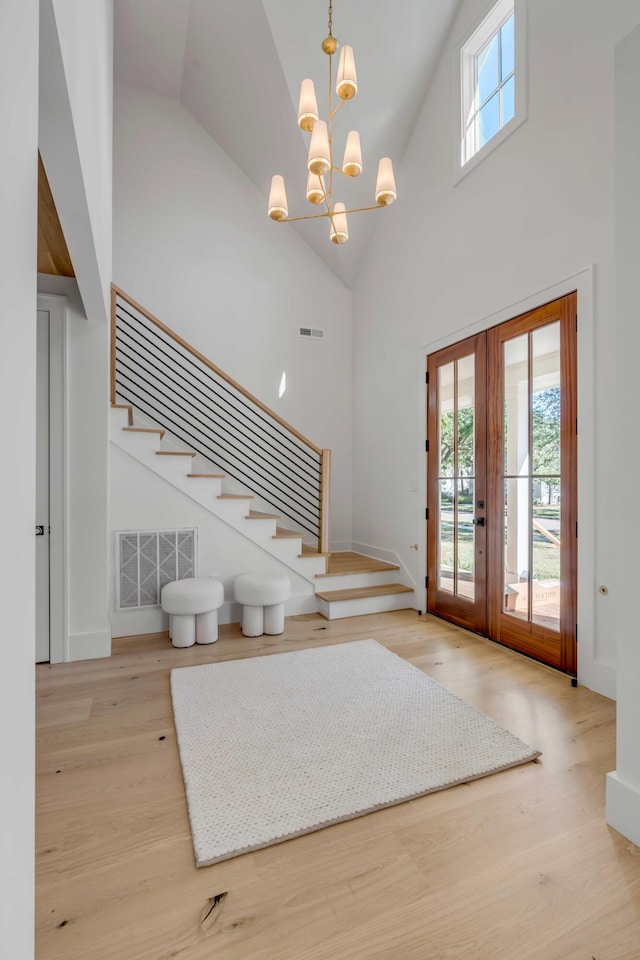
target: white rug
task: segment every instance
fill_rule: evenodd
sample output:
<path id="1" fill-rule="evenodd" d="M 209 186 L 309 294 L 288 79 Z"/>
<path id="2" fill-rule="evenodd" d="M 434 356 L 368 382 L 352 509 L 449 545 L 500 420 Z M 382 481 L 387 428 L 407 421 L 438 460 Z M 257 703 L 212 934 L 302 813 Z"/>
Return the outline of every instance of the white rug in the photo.
<path id="1" fill-rule="evenodd" d="M 391 805 L 533 760 L 540 753 L 372 639 L 294 652 L 172 670 L 171 685 L 175 720 L 197 865 L 201 867 Z"/>

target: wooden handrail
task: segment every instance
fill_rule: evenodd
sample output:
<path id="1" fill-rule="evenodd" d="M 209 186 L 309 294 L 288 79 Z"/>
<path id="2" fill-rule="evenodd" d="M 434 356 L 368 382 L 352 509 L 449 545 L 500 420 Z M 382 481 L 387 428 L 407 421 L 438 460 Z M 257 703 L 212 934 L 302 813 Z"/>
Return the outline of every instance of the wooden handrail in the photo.
<path id="1" fill-rule="evenodd" d="M 247 399 L 283 427 L 305 445 L 312 450 L 323 460 L 323 450 L 313 443 L 218 367 L 195 348 L 119 288 L 113 283 L 111 287 L 112 324 L 111 363 L 111 402 L 115 404 L 116 390 L 116 353 L 115 349 L 116 297 L 121 298 L 201 362 L 219 377 L 224 380 Z"/>

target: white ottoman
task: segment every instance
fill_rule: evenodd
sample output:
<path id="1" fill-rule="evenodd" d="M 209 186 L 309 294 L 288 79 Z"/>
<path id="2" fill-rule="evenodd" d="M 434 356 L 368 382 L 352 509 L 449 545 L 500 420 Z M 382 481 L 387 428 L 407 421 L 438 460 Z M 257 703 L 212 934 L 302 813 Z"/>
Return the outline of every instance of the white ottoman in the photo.
<path id="1" fill-rule="evenodd" d="M 206 644 L 215 642 L 218 638 L 218 608 L 224 603 L 224 590 L 221 582 L 208 578 L 192 578 L 170 582 L 163 587 L 161 597 L 162 609 L 170 615 L 169 633 L 174 647 L 189 647 L 195 643 Z"/>
<path id="2" fill-rule="evenodd" d="M 269 635 L 281 634 L 284 630 L 284 603 L 291 595 L 291 585 L 288 576 L 257 573 L 246 573 L 235 578 L 234 585 L 235 600 L 242 605 L 242 632 L 245 636 L 254 637 L 265 633 Z"/>

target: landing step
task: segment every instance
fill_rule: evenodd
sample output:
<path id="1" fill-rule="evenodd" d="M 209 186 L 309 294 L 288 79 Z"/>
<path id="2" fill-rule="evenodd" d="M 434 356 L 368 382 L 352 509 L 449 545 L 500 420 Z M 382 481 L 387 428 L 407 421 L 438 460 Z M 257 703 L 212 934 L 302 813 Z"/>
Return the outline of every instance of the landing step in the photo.
<path id="1" fill-rule="evenodd" d="M 259 512 L 257 511 L 250 511 L 246 518 L 250 520 L 269 519 L 279 519 L 280 515 Z"/>
<path id="2" fill-rule="evenodd" d="M 221 494 L 216 498 L 222 500 L 246 500 L 253 499 L 253 495 L 227 494 Z"/>
<path id="3" fill-rule="evenodd" d="M 413 588 L 400 584 L 386 584 L 378 586 L 365 587 L 333 591 L 329 591 L 325 593 L 316 593 L 317 598 L 330 603 L 371 598 L 376 597 L 407 593 L 413 593 Z"/>
<path id="4" fill-rule="evenodd" d="M 399 566 L 349 551 L 331 553 L 327 573 L 315 575 L 319 578 L 324 577 L 332 577 L 355 574 L 374 573 L 399 570 Z"/>
<path id="5" fill-rule="evenodd" d="M 199 473 L 190 473 L 186 475 L 189 478 L 202 478 L 225 479 L 227 476 L 223 474 Z"/>

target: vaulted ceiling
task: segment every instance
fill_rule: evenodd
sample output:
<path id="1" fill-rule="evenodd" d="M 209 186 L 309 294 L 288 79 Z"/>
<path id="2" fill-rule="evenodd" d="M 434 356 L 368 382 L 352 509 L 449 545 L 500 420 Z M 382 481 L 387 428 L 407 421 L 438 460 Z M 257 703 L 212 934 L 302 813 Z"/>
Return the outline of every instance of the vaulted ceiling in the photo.
<path id="1" fill-rule="evenodd" d="M 328 64 L 319 44 L 327 32 L 327 0 L 115 0 L 115 78 L 182 103 L 263 193 L 265 214 L 272 173 L 284 174 L 291 217 L 315 212 L 305 200 L 307 136 L 297 128 L 296 113 L 301 79 L 311 77 L 315 82 L 321 118 L 327 111 Z M 357 129 L 361 136 L 364 171 L 358 179 L 342 179 L 334 195 L 351 207 L 372 205 L 378 157 L 390 155 L 394 162 L 400 204 L 411 200 L 402 194 L 401 160 L 460 0 L 393 0 L 334 0 L 333 35 L 354 47 L 358 77 L 358 95 L 336 116 L 334 134 L 339 163 L 348 130 Z M 328 240 L 329 226 L 324 220 L 273 226 L 273 230 L 295 229 L 348 286 L 352 286 L 373 231 L 397 210 L 394 206 L 384 211 L 355 215 L 349 218 L 350 241 L 338 248 Z"/>

